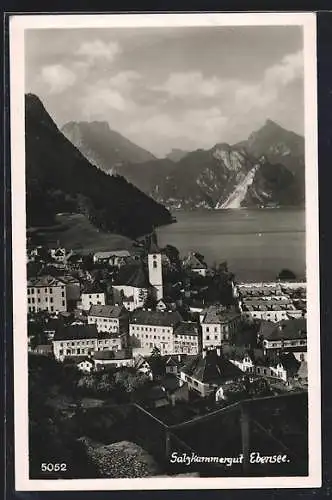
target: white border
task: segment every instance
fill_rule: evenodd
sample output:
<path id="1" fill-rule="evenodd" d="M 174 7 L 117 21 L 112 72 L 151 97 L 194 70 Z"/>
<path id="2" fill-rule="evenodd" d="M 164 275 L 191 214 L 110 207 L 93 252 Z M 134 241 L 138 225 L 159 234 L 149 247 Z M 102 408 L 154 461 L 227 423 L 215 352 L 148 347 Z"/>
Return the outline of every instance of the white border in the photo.
<path id="1" fill-rule="evenodd" d="M 15 15 L 10 18 L 10 81 L 12 188 L 13 297 L 14 351 L 15 437 L 15 486 L 18 491 L 75 490 L 137 490 L 194 489 L 307 488 L 321 487 L 320 345 L 319 268 L 317 123 L 316 40 L 316 14 L 307 13 L 270 13 L 200 14 L 196 13 L 170 14 L 66 15 Z M 306 237 L 308 320 L 309 413 L 309 477 L 215 478 L 173 478 L 65 480 L 29 480 L 28 467 L 27 351 L 26 346 L 27 333 L 26 318 L 27 303 L 26 296 L 26 230 L 25 207 L 25 161 L 24 44 L 24 29 L 74 28 L 146 27 L 219 26 L 271 25 L 298 25 L 303 27 L 304 38 L 305 82 L 305 138 L 306 174 Z"/>

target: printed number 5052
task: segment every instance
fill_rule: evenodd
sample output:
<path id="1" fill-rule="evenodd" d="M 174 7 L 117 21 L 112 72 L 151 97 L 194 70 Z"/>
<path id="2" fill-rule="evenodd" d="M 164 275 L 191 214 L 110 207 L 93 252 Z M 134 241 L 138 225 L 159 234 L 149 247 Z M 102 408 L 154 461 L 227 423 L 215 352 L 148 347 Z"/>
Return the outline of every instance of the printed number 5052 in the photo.
<path id="1" fill-rule="evenodd" d="M 67 469 L 67 464 L 65 463 L 42 463 L 41 466 L 41 471 L 44 472 L 49 472 L 66 471 Z"/>

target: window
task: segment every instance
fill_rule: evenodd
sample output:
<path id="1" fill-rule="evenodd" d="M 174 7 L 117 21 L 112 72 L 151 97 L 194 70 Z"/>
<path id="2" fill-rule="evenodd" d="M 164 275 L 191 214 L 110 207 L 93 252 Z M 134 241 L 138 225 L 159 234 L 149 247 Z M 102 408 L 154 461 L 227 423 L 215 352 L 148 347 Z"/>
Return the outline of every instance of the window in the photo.
<path id="1" fill-rule="evenodd" d="M 53 290 L 54 289 L 50 288 L 50 294 L 53 294 Z"/>
<path id="2" fill-rule="evenodd" d="M 209 332 L 209 327 L 206 327 L 206 332 Z"/>
<path id="3" fill-rule="evenodd" d="M 62 306 L 65 306 L 65 301 L 62 301 Z"/>
<path id="4" fill-rule="evenodd" d="M 30 304 L 30 298 L 28 298 L 28 304 Z"/>
<path id="5" fill-rule="evenodd" d="M 62 293 L 62 297 L 64 297 L 65 296 L 63 291 Z"/>
<path id="6" fill-rule="evenodd" d="M 210 336 L 208 334 L 206 337 L 206 340 L 210 340 Z"/>
<path id="7" fill-rule="evenodd" d="M 214 332 L 217 332 L 217 327 L 214 327 Z"/>

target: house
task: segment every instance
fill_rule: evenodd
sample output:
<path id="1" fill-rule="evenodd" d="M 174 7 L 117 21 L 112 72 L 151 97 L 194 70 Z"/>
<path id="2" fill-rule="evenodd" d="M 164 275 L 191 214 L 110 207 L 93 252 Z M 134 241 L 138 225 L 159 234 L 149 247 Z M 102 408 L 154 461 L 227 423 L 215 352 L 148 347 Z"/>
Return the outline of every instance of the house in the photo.
<path id="1" fill-rule="evenodd" d="M 199 325 L 195 322 L 189 321 L 182 321 L 175 327 L 174 332 L 174 348 L 173 353 L 180 354 L 198 354 L 200 346 L 200 329 Z"/>
<path id="2" fill-rule="evenodd" d="M 153 375 L 151 367 L 147 359 L 141 355 L 139 355 L 134 358 L 134 367 L 138 372 L 143 373 L 152 380 L 153 379 Z"/>
<path id="3" fill-rule="evenodd" d="M 84 358 L 78 360 L 77 365 L 76 365 L 79 370 L 85 373 L 91 373 L 95 368 L 95 364 L 92 358 L 87 356 L 88 357 L 82 357 Z"/>
<path id="4" fill-rule="evenodd" d="M 29 313 L 42 311 L 55 312 L 66 311 L 67 307 L 66 286 L 64 282 L 58 278 L 52 276 L 46 275 L 37 278 L 29 279 L 27 286 L 27 295 L 28 309 Z"/>
<path id="5" fill-rule="evenodd" d="M 178 356 L 169 356 L 166 361 L 165 364 L 165 370 L 166 374 L 178 375 L 181 364 L 181 358 L 178 354 Z"/>
<path id="6" fill-rule="evenodd" d="M 116 280 L 112 287 L 113 291 L 114 301 L 120 303 L 121 301 L 128 311 L 132 311 L 138 308 L 143 307 L 151 286 L 146 272 L 142 265 L 133 264 L 122 267 Z"/>
<path id="7" fill-rule="evenodd" d="M 57 262 L 61 263 L 65 263 L 66 262 L 67 252 L 65 248 L 59 248 L 61 247 L 57 248 L 52 248 L 49 250 L 51 258 Z"/>
<path id="8" fill-rule="evenodd" d="M 125 333 L 128 329 L 128 314 L 126 310 L 123 306 L 117 305 L 92 305 L 89 310 L 88 315 L 88 325 L 95 324 L 99 332 Z"/>
<path id="9" fill-rule="evenodd" d="M 213 305 L 204 310 L 200 315 L 200 321 L 202 329 L 202 342 L 203 348 L 213 348 L 219 346 L 224 342 L 228 342 L 235 333 L 241 319 L 241 315 L 233 309 L 228 309 L 222 306 L 217 306 Z"/>
<path id="10" fill-rule="evenodd" d="M 68 357 L 79 356 L 90 356 L 93 352 L 101 350 L 117 350 L 121 349 L 121 340 L 119 336 L 108 333 L 104 334 L 98 331 L 95 324 L 88 325 L 71 325 L 58 330 L 55 335 L 53 341 L 53 351 L 55 358 L 61 361 Z"/>
<path id="11" fill-rule="evenodd" d="M 129 352 L 125 349 L 121 349 L 116 351 L 112 350 L 95 351 L 93 355 L 93 359 L 95 366 L 96 370 L 102 369 L 106 367 L 113 367 L 117 368 L 131 366 L 133 365 L 133 359 Z"/>
<path id="12" fill-rule="evenodd" d="M 202 397 L 206 397 L 212 394 L 221 387 L 226 385 L 243 379 L 244 376 L 242 371 L 230 361 L 222 355 L 221 348 L 208 350 L 204 349 L 202 353 L 189 360 L 189 362 L 181 369 L 180 376 L 181 380 L 187 383 L 190 390 L 197 392 Z"/>
<path id="13" fill-rule="evenodd" d="M 137 310 L 132 313 L 129 325 L 129 334 L 131 338 L 137 342 L 140 346 L 145 348 L 147 352 L 152 350 L 155 346 L 159 349 L 162 355 L 174 353 L 174 332 L 176 327 L 182 322 L 182 318 L 179 312 L 175 311 L 170 311 L 164 312 L 148 310 Z"/>
<path id="14" fill-rule="evenodd" d="M 106 300 L 105 293 L 100 291 L 92 291 L 90 292 L 85 292 L 81 294 L 81 308 L 86 311 L 89 311 L 91 306 L 94 305 L 104 305 L 106 304 Z"/>
<path id="15" fill-rule="evenodd" d="M 207 275 L 208 269 L 207 265 L 201 258 L 198 254 L 194 252 L 190 252 L 188 256 L 183 260 L 183 267 L 204 277 Z"/>
<path id="16" fill-rule="evenodd" d="M 242 371 L 246 373 L 251 377 L 256 376 L 262 376 L 271 379 L 279 379 L 285 382 L 290 378 L 294 377 L 298 370 L 300 363 L 292 353 L 284 352 L 277 353 L 269 352 L 266 354 L 263 349 L 248 349 L 232 346 L 224 346 L 222 351 L 225 357 L 229 360 Z"/>
<path id="17" fill-rule="evenodd" d="M 264 323 L 261 324 L 259 332 L 259 336 L 263 341 L 263 346 L 265 350 L 287 350 L 285 349 L 291 350 L 297 348 L 303 349 L 305 353 L 307 349 L 307 325 L 305 317 L 300 319 L 294 319 L 285 321 L 281 321 L 277 324 L 271 325 L 271 326 Z"/>
<path id="18" fill-rule="evenodd" d="M 131 257 L 131 253 L 125 249 L 120 250 L 102 251 L 94 254 L 93 259 L 93 263 L 99 263 L 107 264 L 111 266 L 119 267 L 126 264 Z"/>

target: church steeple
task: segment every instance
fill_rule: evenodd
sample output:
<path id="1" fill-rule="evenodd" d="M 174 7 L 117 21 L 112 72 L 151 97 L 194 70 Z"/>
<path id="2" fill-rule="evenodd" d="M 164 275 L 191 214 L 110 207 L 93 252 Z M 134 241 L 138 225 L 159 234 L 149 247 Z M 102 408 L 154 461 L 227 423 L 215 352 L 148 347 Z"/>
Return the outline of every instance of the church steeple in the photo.
<path id="1" fill-rule="evenodd" d="M 162 267 L 162 263 L 161 252 L 158 246 L 157 239 L 155 233 L 153 233 L 150 238 L 148 253 L 148 260 L 149 280 L 151 284 L 155 290 L 155 299 L 160 300 L 163 296 L 163 286 Z"/>

